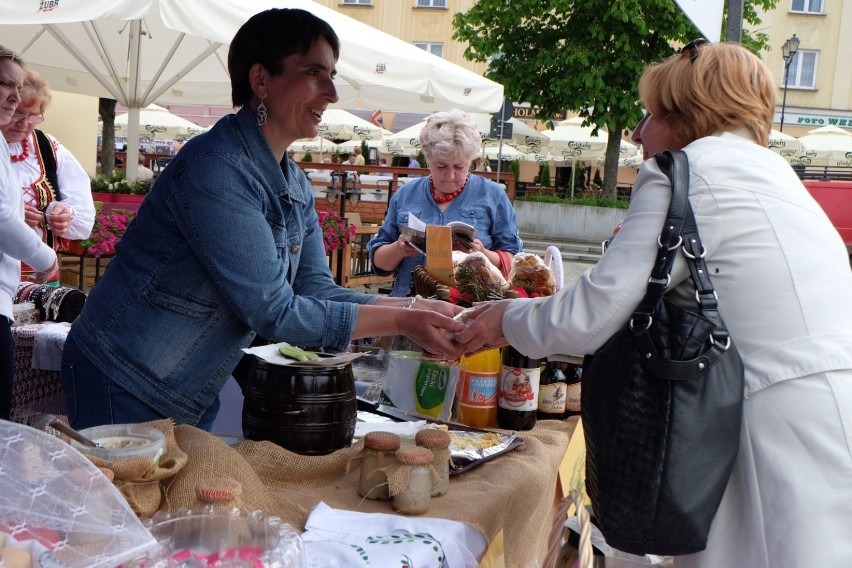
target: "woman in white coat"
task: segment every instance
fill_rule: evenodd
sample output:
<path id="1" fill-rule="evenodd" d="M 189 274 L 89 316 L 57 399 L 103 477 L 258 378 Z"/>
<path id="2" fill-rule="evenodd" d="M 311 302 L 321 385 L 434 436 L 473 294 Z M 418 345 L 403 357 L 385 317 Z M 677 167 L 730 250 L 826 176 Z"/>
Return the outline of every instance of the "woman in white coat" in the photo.
<path id="1" fill-rule="evenodd" d="M 41 241 L 39 237 L 24 222 L 24 207 L 18 178 L 10 162 L 8 148 L 4 138 L 0 135 L 0 419 L 8 420 L 11 416 L 14 364 L 11 325 L 14 298 L 20 280 L 22 259 L 39 271 L 30 278 L 40 283 L 53 278 L 59 273 L 55 252 Z M 24 78 L 23 61 L 12 51 L 0 45 L 0 126 L 9 123 L 21 100 L 20 93 Z"/>
<path id="2" fill-rule="evenodd" d="M 852 514 L 852 276 L 844 244 L 818 204 L 812 199 L 787 162 L 766 148 L 774 111 L 775 82 L 765 65 L 739 45 L 694 42 L 673 58 L 647 69 L 639 83 L 640 96 L 648 113 L 635 130 L 634 141 L 643 145 L 646 159 L 666 149 L 685 150 L 690 164 L 690 196 L 721 312 L 745 365 L 745 403 L 739 454 L 727 488 L 712 525 L 706 551 L 676 558 L 676 566 L 715 568 L 722 566 L 757 568 L 848 566 L 852 555 L 852 542 L 847 533 Z M 488 345 L 512 345 L 531 357 L 592 354 L 626 322 L 645 292 L 672 186 L 653 159 L 646 161 L 637 178 L 628 216 L 600 262 L 582 275 L 577 283 L 548 298 L 497 302 L 476 307 L 472 324 L 456 338 L 471 352 Z M 676 259 L 668 296 L 687 305 L 693 290 L 683 258 Z"/>

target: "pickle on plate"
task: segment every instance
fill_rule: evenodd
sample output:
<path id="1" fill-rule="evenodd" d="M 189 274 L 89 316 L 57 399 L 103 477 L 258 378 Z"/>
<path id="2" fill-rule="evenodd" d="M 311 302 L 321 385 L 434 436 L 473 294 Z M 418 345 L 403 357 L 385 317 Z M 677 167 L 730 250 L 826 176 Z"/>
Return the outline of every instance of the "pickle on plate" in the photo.
<path id="1" fill-rule="evenodd" d="M 279 351 L 283 356 L 300 361 L 310 361 L 319 359 L 319 354 L 310 351 L 306 351 L 297 347 L 285 344 L 279 346 Z"/>

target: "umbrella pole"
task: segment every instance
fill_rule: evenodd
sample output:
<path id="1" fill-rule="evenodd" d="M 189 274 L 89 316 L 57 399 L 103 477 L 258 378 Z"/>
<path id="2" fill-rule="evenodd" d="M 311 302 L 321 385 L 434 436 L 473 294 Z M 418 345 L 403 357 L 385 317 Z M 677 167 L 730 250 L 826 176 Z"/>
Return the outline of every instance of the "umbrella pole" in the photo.
<path id="1" fill-rule="evenodd" d="M 571 187 L 571 191 L 570 195 L 572 200 L 574 197 L 575 178 L 576 164 L 577 162 L 575 158 L 572 162 Z"/>

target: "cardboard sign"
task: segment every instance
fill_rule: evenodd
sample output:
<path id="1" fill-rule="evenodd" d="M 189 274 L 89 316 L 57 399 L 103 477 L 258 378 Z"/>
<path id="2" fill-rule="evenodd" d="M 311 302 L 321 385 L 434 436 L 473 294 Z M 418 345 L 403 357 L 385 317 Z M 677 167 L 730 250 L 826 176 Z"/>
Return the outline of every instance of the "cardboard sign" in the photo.
<path id="1" fill-rule="evenodd" d="M 426 269 L 428 273 L 440 283 L 445 284 L 450 286 L 454 285 L 454 274 L 452 258 L 452 228 L 448 226 L 427 225 L 426 230 Z"/>

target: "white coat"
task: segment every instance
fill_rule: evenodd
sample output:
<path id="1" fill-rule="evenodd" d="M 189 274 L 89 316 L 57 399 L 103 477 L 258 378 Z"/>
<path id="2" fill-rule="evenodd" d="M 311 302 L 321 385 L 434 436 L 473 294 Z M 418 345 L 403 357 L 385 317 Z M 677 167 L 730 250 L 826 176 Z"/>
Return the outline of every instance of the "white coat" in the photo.
<path id="1" fill-rule="evenodd" d="M 740 450 L 730 482 L 713 523 L 707 549 L 703 553 L 676 558 L 676 566 L 715 568 L 722 566 L 756 568 L 848 566 L 852 559 L 852 541 L 845 532 L 852 521 L 852 275 L 846 250 L 834 227 L 782 157 L 758 145 L 744 130 L 702 138 L 685 147 L 690 165 L 690 195 L 721 313 L 744 362 L 746 399 Z M 649 159 L 638 174 L 628 215 L 605 255 L 573 285 L 548 298 L 512 302 L 504 314 L 502 328 L 508 342 L 531 357 L 591 354 L 625 323 L 643 296 L 671 192 L 669 181 Z M 670 296 L 684 303 L 692 301 L 693 288 L 682 256 L 673 268 Z"/>

